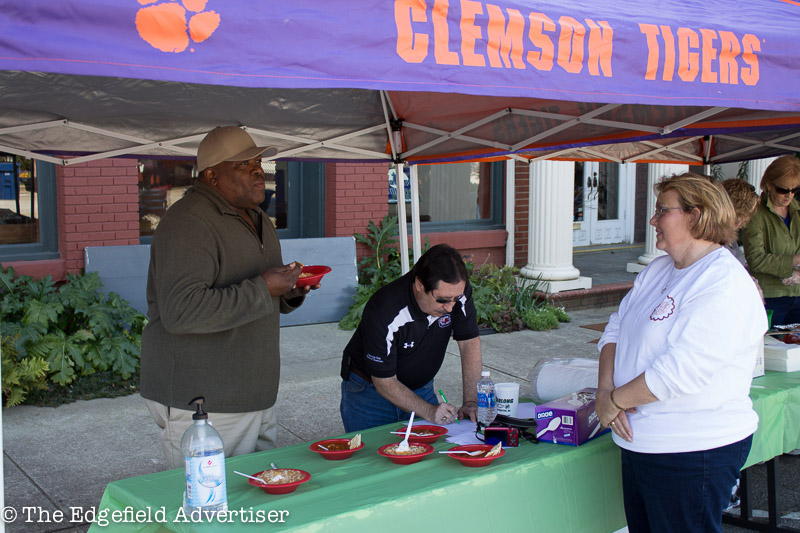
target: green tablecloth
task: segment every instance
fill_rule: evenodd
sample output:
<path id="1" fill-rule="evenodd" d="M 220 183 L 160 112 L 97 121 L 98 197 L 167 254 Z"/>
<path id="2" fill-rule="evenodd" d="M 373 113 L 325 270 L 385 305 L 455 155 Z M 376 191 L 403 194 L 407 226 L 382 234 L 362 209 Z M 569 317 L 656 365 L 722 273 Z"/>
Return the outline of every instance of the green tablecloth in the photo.
<path id="1" fill-rule="evenodd" d="M 759 426 L 754 436 L 752 449 L 744 468 L 767 460 L 800 447 L 800 372 L 786 373 L 766 371 L 766 375 L 753 380 L 750 397 L 759 416 Z"/>
<path id="2" fill-rule="evenodd" d="M 609 533 L 626 525 L 621 498 L 619 451 L 608 434 L 579 447 L 542 443 L 535 445 L 525 442 L 485 468 L 467 468 L 448 456 L 435 453 L 413 465 L 397 466 L 375 453 L 381 445 L 398 441 L 389 431 L 395 424 L 362 432 L 366 447 L 345 461 L 327 461 L 308 449 L 308 443 L 226 460 L 229 510 L 244 512 L 244 518 L 261 522 L 243 522 L 238 516 L 229 523 L 200 524 L 176 521 L 184 487 L 183 470 L 175 470 L 109 483 L 99 507 L 99 514 L 126 510 L 128 515 L 103 515 L 112 531 L 223 531 L 234 530 L 361 531 L 370 528 L 385 533 L 393 531 L 476 530 L 522 530 L 534 532 L 571 531 Z M 800 446 L 800 373 L 770 373 L 753 381 L 752 397 L 761 421 L 747 465 L 763 461 Z M 268 467 L 270 462 L 311 472 L 313 478 L 289 495 L 274 496 L 249 485 L 245 478 L 233 474 L 233 470 L 252 474 Z M 269 511 L 288 511 L 284 522 L 263 522 Z M 148 511 L 154 522 L 132 516 L 137 510 Z M 437 452 L 453 446 L 443 440 L 435 444 Z M 89 531 L 103 530 L 96 522 Z"/>

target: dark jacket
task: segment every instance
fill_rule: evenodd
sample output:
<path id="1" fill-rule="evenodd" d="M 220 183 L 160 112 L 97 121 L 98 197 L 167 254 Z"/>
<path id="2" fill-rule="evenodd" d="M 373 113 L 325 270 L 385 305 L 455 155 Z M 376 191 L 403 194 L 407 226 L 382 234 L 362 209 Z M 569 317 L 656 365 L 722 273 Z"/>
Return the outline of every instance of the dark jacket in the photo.
<path id="1" fill-rule="evenodd" d="M 143 331 L 140 386 L 143 397 L 171 407 L 189 409 L 188 402 L 196 396 L 205 395 L 208 412 L 250 412 L 272 407 L 276 401 L 280 372 L 279 349 L 279 312 L 288 312 L 294 309 L 281 298 L 270 296 L 267 286 L 260 274 L 269 268 L 283 265 L 277 231 L 261 209 L 250 211 L 251 217 L 260 222 L 261 238 L 217 192 L 202 182 L 197 182 L 182 199 L 171 206 L 157 227 L 152 240 L 147 292 L 149 322 Z"/>
<path id="2" fill-rule="evenodd" d="M 800 253 L 800 206 L 795 199 L 788 206 L 791 228 L 787 228 L 782 219 L 773 209 L 768 197 L 768 193 L 764 192 L 757 210 L 741 234 L 747 265 L 751 273 L 758 281 L 766 299 L 787 296 L 800 296 L 800 285 L 784 286 L 780 279 L 792 276 L 792 263 L 794 255 Z"/>

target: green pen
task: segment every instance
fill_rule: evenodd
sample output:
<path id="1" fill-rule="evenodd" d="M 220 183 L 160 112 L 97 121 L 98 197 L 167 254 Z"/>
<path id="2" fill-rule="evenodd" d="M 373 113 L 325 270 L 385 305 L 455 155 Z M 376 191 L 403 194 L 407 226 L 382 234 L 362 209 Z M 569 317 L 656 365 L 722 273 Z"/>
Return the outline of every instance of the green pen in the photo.
<path id="1" fill-rule="evenodd" d="M 440 388 L 438 391 L 442 398 L 445 404 L 449 404 L 449 403 L 446 397 Z M 458 416 L 456 416 L 456 421 L 459 425 L 460 423 L 460 419 L 459 421 Z"/>

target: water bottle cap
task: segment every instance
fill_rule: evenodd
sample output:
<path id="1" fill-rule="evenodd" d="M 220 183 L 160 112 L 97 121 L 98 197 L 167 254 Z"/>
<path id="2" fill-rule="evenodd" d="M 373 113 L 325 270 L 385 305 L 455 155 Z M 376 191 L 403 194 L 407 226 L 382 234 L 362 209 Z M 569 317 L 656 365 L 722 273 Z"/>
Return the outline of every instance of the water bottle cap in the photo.
<path id="1" fill-rule="evenodd" d="M 484 377 L 490 376 L 490 371 L 488 370 L 483 370 L 481 374 Z"/>

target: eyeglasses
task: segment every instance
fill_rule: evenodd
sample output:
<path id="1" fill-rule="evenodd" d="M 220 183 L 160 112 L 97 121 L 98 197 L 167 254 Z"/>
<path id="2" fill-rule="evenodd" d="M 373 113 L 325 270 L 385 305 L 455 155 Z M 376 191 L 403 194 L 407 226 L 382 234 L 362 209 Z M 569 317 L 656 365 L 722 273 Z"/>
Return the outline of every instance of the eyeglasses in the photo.
<path id="1" fill-rule="evenodd" d="M 800 187 L 796 187 L 791 189 L 787 188 L 780 187 L 773 185 L 774 188 L 777 193 L 784 195 L 791 193 L 796 196 L 796 195 L 800 194 Z"/>
<path id="2" fill-rule="evenodd" d="M 656 218 L 660 218 L 664 216 L 668 211 L 673 210 L 685 210 L 685 208 L 681 207 L 657 207 L 655 208 L 655 212 L 654 214 Z"/>
<path id="3" fill-rule="evenodd" d="M 431 292 L 433 295 L 436 302 L 440 304 L 454 304 L 460 300 L 463 296 L 463 294 L 454 298 L 450 298 L 438 297 L 434 295 L 432 290 Z"/>

